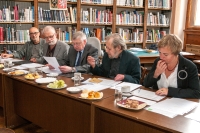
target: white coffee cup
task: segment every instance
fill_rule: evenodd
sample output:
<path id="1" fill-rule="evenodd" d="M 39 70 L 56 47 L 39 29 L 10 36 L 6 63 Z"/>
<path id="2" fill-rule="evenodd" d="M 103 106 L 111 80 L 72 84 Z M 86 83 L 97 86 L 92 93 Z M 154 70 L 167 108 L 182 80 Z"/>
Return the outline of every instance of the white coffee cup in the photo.
<path id="1" fill-rule="evenodd" d="M 122 85 L 121 90 L 122 93 L 126 92 L 130 92 L 130 86 L 123 86 Z"/>
<path id="2" fill-rule="evenodd" d="M 35 73 L 36 72 L 36 68 L 34 67 L 30 68 L 29 69 L 29 73 Z"/>

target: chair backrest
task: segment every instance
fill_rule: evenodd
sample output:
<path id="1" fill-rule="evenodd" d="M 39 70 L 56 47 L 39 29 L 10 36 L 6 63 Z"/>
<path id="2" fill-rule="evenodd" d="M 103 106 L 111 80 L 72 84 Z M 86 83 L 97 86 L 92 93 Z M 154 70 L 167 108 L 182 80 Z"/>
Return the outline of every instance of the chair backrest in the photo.
<path id="1" fill-rule="evenodd" d="M 94 37 L 88 37 L 87 40 L 88 44 L 90 44 L 96 48 L 98 49 L 98 56 L 101 57 L 102 55 L 101 44 L 98 38 Z"/>
<path id="2" fill-rule="evenodd" d="M 142 66 L 141 67 L 141 75 L 140 84 L 142 85 L 145 77 L 148 73 L 147 68 Z"/>

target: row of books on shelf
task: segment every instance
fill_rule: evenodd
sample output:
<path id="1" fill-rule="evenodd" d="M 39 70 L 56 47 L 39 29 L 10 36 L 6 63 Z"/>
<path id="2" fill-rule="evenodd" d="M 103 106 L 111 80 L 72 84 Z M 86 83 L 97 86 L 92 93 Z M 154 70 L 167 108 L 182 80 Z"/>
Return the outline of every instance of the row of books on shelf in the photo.
<path id="1" fill-rule="evenodd" d="M 95 4 L 113 4 L 113 0 L 81 0 L 82 3 L 86 3 Z"/>
<path id="2" fill-rule="evenodd" d="M 125 41 L 125 42 L 129 42 L 142 43 L 143 41 L 143 31 L 139 31 L 139 29 L 137 28 L 129 29 L 117 28 L 117 32 L 122 36 Z"/>
<path id="3" fill-rule="evenodd" d="M 151 11 L 149 14 L 148 12 L 147 21 L 147 25 L 156 25 L 169 26 L 170 23 L 169 20 L 170 22 L 169 17 L 166 17 L 168 16 L 164 14 L 160 14 L 160 12 L 158 12 L 155 14 L 154 15 Z"/>
<path id="4" fill-rule="evenodd" d="M 151 8 L 159 8 L 170 9 L 172 5 L 172 0 L 148 0 L 148 7 Z"/>
<path id="5" fill-rule="evenodd" d="M 12 9 L 9 5 L 8 7 L 4 6 L 1 10 L 0 8 L 0 22 L 17 22 L 15 21 L 19 22 L 17 21 L 22 22 L 33 22 L 34 20 L 34 6 L 25 8 L 24 10 L 23 8 L 21 9 L 19 8 L 19 4 L 15 5 Z"/>
<path id="6" fill-rule="evenodd" d="M 116 15 L 116 24 L 131 24 L 142 25 L 144 21 L 144 12 L 136 11 L 121 11 L 120 13 Z"/>
<path id="7" fill-rule="evenodd" d="M 110 9 L 101 10 L 90 8 L 87 10 L 83 10 L 81 7 L 81 22 L 84 23 L 92 23 L 90 24 L 96 23 L 107 24 L 111 24 L 112 22 L 112 15 L 113 15 Z"/>
<path id="8" fill-rule="evenodd" d="M 117 0 L 117 5 L 120 6 L 126 6 L 139 7 L 144 7 L 143 4 L 143 0 Z"/>
<path id="9" fill-rule="evenodd" d="M 147 37 L 147 42 L 158 42 L 161 38 L 167 34 L 167 31 L 161 30 L 163 31 L 153 29 L 149 29 L 147 32 L 147 36 L 146 39 Z"/>
<path id="10" fill-rule="evenodd" d="M 11 43 L 9 42 L 18 43 L 23 43 L 29 41 L 30 41 L 29 30 L 17 30 L 11 27 L 5 27 L 7 28 L 1 27 L 0 28 L 0 42 L 4 42 Z"/>
<path id="11" fill-rule="evenodd" d="M 41 22 L 65 22 L 70 23 L 68 22 L 75 23 L 77 18 L 76 17 L 76 9 L 78 8 L 74 7 L 68 7 L 67 10 L 45 10 L 41 7 L 39 7 L 38 10 L 38 21 Z"/>

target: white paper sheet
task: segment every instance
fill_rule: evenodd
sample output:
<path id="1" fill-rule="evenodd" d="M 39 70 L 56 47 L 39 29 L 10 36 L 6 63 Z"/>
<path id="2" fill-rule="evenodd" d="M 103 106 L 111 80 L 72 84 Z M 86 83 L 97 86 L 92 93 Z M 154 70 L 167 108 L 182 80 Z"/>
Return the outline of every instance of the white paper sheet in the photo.
<path id="1" fill-rule="evenodd" d="M 45 73 L 59 73 L 57 74 L 63 73 L 59 70 L 53 69 L 49 69 L 49 67 L 47 66 L 39 68 Z"/>
<path id="2" fill-rule="evenodd" d="M 55 68 L 55 70 L 60 71 L 58 67 L 59 67 L 59 65 L 57 59 L 54 57 L 45 57 L 44 55 L 44 58 L 48 63 L 49 64 Z"/>
<path id="3" fill-rule="evenodd" d="M 128 99 L 132 99 L 144 102 L 148 105 L 152 105 L 156 103 L 157 102 L 153 101 L 141 98 L 140 97 L 132 96 L 133 97 L 129 97 Z"/>
<path id="4" fill-rule="evenodd" d="M 191 113 L 185 116 L 185 117 L 196 121 L 200 122 L 200 117 L 199 113 Z"/>
<path id="5" fill-rule="evenodd" d="M 107 86 L 99 84 L 92 84 L 94 85 L 90 84 L 85 84 L 87 85 L 76 86 L 82 90 L 87 89 L 88 90 L 99 91 L 105 89 L 110 87 L 108 86 Z"/>
<path id="6" fill-rule="evenodd" d="M 167 99 L 153 105 L 150 105 L 152 106 L 146 108 L 147 110 L 161 114 L 169 117 L 172 118 L 177 115 L 182 115 L 186 113 L 187 113 L 193 109 L 198 106 L 199 103 L 190 101 L 188 100 L 177 98 L 170 98 L 172 99 Z M 175 115 L 172 115 L 173 114 Z"/>
<path id="7" fill-rule="evenodd" d="M 22 67 L 29 68 L 33 68 L 40 67 L 44 66 L 44 65 L 36 63 L 28 63 L 20 65 Z"/>
<path id="8" fill-rule="evenodd" d="M 122 86 L 130 86 L 130 91 L 132 91 L 136 89 L 141 86 L 142 86 L 142 85 L 131 83 L 125 82 L 121 82 L 123 83 L 120 83 L 115 86 L 111 87 L 112 89 L 116 89 L 120 90 Z"/>
<path id="9" fill-rule="evenodd" d="M 148 99 L 156 101 L 159 101 L 165 97 L 166 96 L 160 96 L 155 94 L 155 92 L 153 92 L 141 89 L 138 89 L 133 91 L 133 95 Z"/>
<path id="10" fill-rule="evenodd" d="M 98 84 L 107 86 L 111 87 L 116 85 L 122 82 L 123 81 L 117 81 L 109 79 L 99 78 L 100 79 L 103 81 L 99 83 L 93 83 L 88 81 L 92 79 L 90 78 L 88 79 L 85 81 L 81 83 L 86 84 Z"/>

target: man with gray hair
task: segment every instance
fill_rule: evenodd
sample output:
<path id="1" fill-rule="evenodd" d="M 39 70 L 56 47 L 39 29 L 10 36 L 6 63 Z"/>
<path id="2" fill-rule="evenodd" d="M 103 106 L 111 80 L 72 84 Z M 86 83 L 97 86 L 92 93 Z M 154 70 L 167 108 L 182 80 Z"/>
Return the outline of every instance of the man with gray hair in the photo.
<path id="1" fill-rule="evenodd" d="M 60 65 L 64 65 L 65 63 L 65 58 L 67 57 L 69 49 L 69 45 L 65 43 L 58 40 L 56 35 L 56 31 L 54 27 L 50 26 L 45 26 L 47 27 L 44 27 L 42 31 L 42 35 L 43 35 L 46 42 L 44 45 L 43 50 L 43 55 L 49 57 L 55 57 L 57 60 L 59 64 Z M 45 62 L 44 58 L 40 63 L 45 63 Z"/>
<path id="2" fill-rule="evenodd" d="M 97 66 L 93 57 L 90 56 L 89 55 L 87 60 L 88 62 L 91 66 L 91 72 L 95 75 L 97 75 L 113 79 L 117 81 L 122 81 L 134 83 L 138 84 L 140 80 L 141 71 L 139 58 L 130 52 L 126 50 L 125 51 L 126 45 L 123 39 L 118 33 L 113 33 L 115 34 L 108 35 L 106 38 L 106 54 L 105 52 L 102 62 L 103 63 L 99 66 Z"/>
<path id="3" fill-rule="evenodd" d="M 87 73 L 90 67 L 87 62 L 87 57 L 90 56 L 96 61 L 98 61 L 98 49 L 94 47 L 90 44 L 87 43 L 87 39 L 85 34 L 81 31 L 77 31 L 77 32 L 73 34 L 72 41 L 72 46 L 70 47 L 68 55 L 65 61 L 65 66 L 61 66 L 59 67 L 61 71 L 61 72 L 65 73 L 74 72 L 78 72 Z"/>

